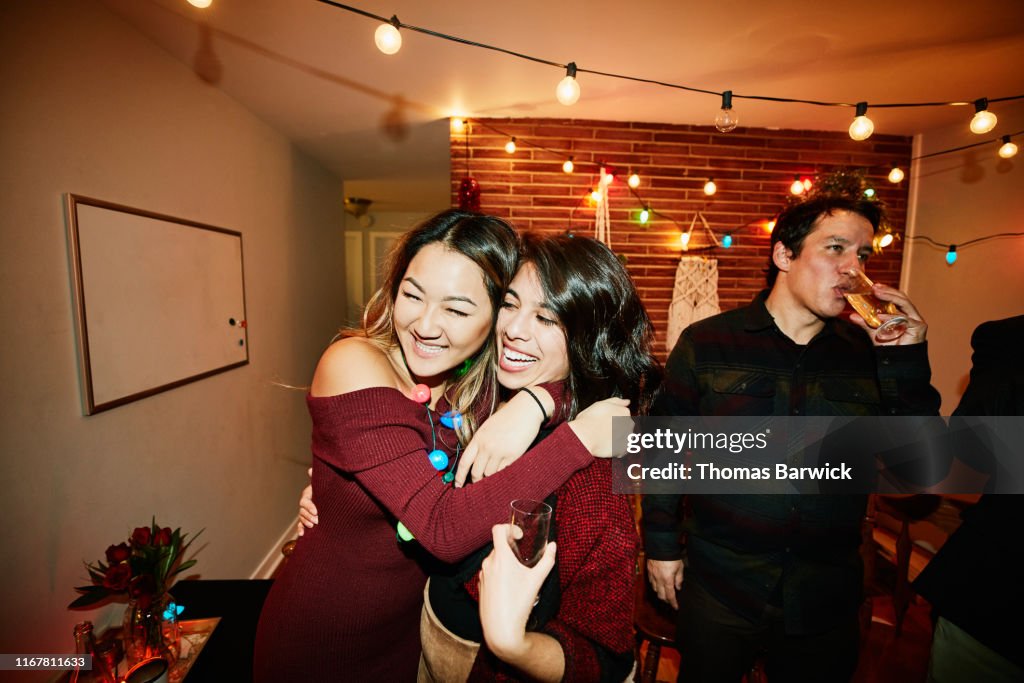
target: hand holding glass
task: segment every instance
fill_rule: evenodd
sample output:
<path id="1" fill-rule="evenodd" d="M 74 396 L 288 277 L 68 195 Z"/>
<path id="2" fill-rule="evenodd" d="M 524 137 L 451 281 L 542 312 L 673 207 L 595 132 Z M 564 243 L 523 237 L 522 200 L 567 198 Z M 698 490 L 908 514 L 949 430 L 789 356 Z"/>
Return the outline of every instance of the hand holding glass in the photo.
<path id="1" fill-rule="evenodd" d="M 861 315 L 867 324 L 876 330 L 875 339 L 879 342 L 893 341 L 903 335 L 907 328 L 908 321 L 893 302 L 884 301 L 875 296 L 872 289 L 873 283 L 862 270 L 852 269 L 844 273 L 850 280 L 848 287 L 844 292 L 844 296 L 857 313 Z M 881 320 L 880 315 L 891 315 L 895 316 L 886 321 Z"/>
<path id="2" fill-rule="evenodd" d="M 521 563 L 528 567 L 533 567 L 539 562 L 547 545 L 552 509 L 549 505 L 541 501 L 526 499 L 512 500 L 510 523 L 507 539 L 513 552 Z"/>

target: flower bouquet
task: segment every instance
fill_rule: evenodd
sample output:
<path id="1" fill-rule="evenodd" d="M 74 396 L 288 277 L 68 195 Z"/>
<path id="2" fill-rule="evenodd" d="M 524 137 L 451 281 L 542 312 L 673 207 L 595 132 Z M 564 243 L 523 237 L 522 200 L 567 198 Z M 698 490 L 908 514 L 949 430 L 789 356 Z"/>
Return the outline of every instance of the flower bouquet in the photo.
<path id="1" fill-rule="evenodd" d="M 130 600 L 125 616 L 125 637 L 130 659 L 139 659 L 154 655 L 175 659 L 177 654 L 177 617 L 183 609 L 171 600 L 168 591 L 178 575 L 195 565 L 196 559 L 182 560 L 192 542 L 201 534 L 202 530 L 190 539 L 178 529 L 159 526 L 153 518 L 151 525 L 135 528 L 128 541 L 107 547 L 105 554 L 106 562 L 101 560 L 86 566 L 93 584 L 74 588 L 82 595 L 69 604 L 68 609 L 86 608 L 110 598 L 117 599 L 124 595 Z"/>

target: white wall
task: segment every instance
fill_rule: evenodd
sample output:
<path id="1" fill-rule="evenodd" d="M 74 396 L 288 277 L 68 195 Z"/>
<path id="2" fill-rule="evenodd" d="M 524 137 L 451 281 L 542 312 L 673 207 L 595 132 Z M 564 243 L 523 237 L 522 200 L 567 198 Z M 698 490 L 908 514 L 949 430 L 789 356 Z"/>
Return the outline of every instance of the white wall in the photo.
<path id="1" fill-rule="evenodd" d="M 929 324 L 929 352 L 933 373 L 933 383 L 943 396 L 943 415 L 953 411 L 966 385 L 971 358 L 970 335 L 980 322 L 1024 314 L 1024 237 L 1017 236 L 992 240 L 958 248 L 958 259 L 952 267 L 947 265 L 944 257 L 946 249 L 932 246 L 920 240 L 910 240 L 904 261 L 903 284 Z M 912 170 L 911 202 L 913 209 L 908 235 L 926 235 L 943 244 L 961 244 L 973 238 L 1007 232 L 1024 232 L 1024 153 L 1006 161 L 997 156 L 998 142 L 922 160 Z M 915 156 L 967 145 L 1024 130 L 1024 102 L 1012 105 L 994 104 L 989 108 L 999 117 L 995 131 L 981 137 L 970 132 L 967 125 L 974 108 L 964 107 L 964 123 L 919 135 Z M 1024 148 L 1024 136 L 1016 136 L 1015 143 Z"/>
<path id="2" fill-rule="evenodd" d="M 309 424 L 302 392 L 279 388 L 272 383 L 307 384 L 319 353 L 344 317 L 341 181 L 301 154 L 287 140 L 97 4 L 86 0 L 5 3 L 0 12 L 0 231 L 0 525 L 4 533 L 0 561 L 0 653 L 71 652 L 73 622 L 113 618 L 114 609 L 83 613 L 66 611 L 75 586 L 88 582 L 81 560 L 93 561 L 155 514 L 159 522 L 194 532 L 205 527 L 195 571 L 205 578 L 249 578 L 295 516 L 295 502 L 309 459 Z M 62 195 L 71 192 L 242 231 L 251 364 L 87 418 L 81 415 Z"/>

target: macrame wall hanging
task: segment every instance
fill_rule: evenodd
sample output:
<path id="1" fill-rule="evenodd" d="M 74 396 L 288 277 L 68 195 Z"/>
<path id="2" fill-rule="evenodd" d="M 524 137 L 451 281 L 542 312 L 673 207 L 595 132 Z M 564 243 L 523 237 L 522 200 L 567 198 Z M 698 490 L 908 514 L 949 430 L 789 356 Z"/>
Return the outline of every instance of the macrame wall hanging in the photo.
<path id="1" fill-rule="evenodd" d="M 695 255 L 683 255 L 677 267 L 672 299 L 669 308 L 666 341 L 666 349 L 669 353 L 675 345 L 681 332 L 691 324 L 705 318 L 719 313 L 717 260 Z M 684 235 L 684 250 L 688 248 L 689 240 L 698 217 L 713 243 L 717 244 L 717 240 L 703 215 L 698 212 L 691 222 L 689 230 Z"/>
<path id="2" fill-rule="evenodd" d="M 607 173 L 605 167 L 602 166 L 600 170 L 600 180 L 597 192 L 597 204 L 595 214 L 595 239 L 602 242 L 611 250 L 611 245 L 610 241 L 609 194 L 608 190 L 611 177 Z"/>

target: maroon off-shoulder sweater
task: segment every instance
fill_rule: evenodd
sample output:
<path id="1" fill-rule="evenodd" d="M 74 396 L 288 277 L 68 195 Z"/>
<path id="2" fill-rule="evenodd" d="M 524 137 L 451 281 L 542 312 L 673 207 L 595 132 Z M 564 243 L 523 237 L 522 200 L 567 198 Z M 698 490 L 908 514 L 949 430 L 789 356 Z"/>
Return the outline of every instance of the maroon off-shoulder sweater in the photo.
<path id="1" fill-rule="evenodd" d="M 391 388 L 370 388 L 335 396 L 306 398 L 313 422 L 313 482 L 320 524 L 305 532 L 272 588 L 263 609 L 257 634 L 254 673 L 256 681 L 380 680 L 397 682 L 415 679 L 419 653 L 418 622 L 426 573 L 416 545 L 398 542 L 395 525 L 402 521 L 423 549 L 444 562 L 457 561 L 487 542 L 493 525 L 507 520 L 509 501 L 516 498 L 543 499 L 593 460 L 567 424 L 560 425 L 549 437 L 502 472 L 460 490 L 443 483 L 425 454 L 436 446 L 454 456 L 455 433 L 439 424 L 439 415 L 449 408 L 443 399 L 431 414 L 435 438 L 425 408 Z"/>

